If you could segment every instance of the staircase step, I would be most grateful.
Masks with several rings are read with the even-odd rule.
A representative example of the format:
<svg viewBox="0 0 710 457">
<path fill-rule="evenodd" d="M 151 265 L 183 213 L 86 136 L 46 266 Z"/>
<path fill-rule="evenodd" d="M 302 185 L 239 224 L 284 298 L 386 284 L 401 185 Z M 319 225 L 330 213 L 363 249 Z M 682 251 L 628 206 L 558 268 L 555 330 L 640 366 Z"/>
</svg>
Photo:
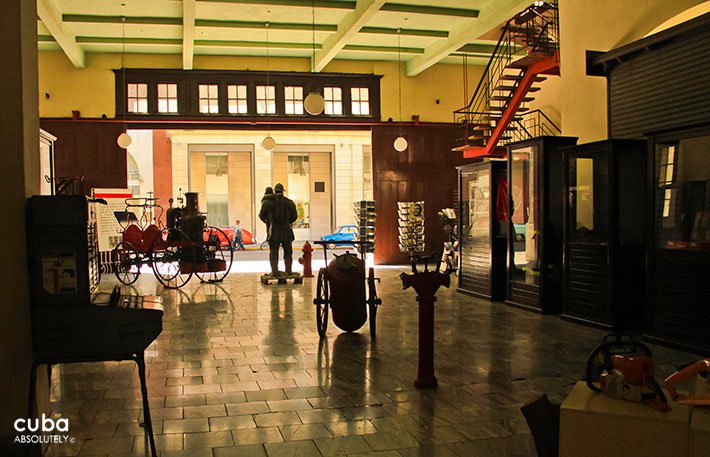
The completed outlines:
<svg viewBox="0 0 710 457">
<path fill-rule="evenodd" d="M 498 101 L 507 102 L 513 97 L 507 96 L 493 96 L 488 99 L 491 101 Z M 534 100 L 534 97 L 524 97 L 522 102 L 529 102 Z"/>
<path fill-rule="evenodd" d="M 469 141 L 473 141 L 485 139 L 486 140 L 490 139 L 491 135 L 480 136 L 476 135 L 472 135 L 468 137 Z M 512 139 L 512 135 L 505 135 L 500 138 L 502 140 L 507 140 Z"/>
<path fill-rule="evenodd" d="M 499 107 L 491 106 L 487 108 L 492 111 L 503 112 L 508 108 L 506 107 Z M 515 111 L 520 112 L 524 112 L 529 110 L 531 108 L 525 107 L 520 107 Z"/>
<path fill-rule="evenodd" d="M 511 91 L 511 92 L 518 88 L 516 87 L 518 86 L 499 85 L 501 86 L 497 86 L 494 90 L 507 91 Z M 528 92 L 536 92 L 540 90 L 540 88 L 538 87 L 532 87 L 528 89 Z"/>
<path fill-rule="evenodd" d="M 517 75 L 505 74 L 500 77 L 501 80 L 515 81 L 519 81 L 523 79 L 523 75 Z M 538 76 L 534 78 L 533 82 L 542 82 L 546 80 L 547 78 L 543 76 Z"/>
<path fill-rule="evenodd" d="M 475 127 L 471 129 L 472 134 L 477 134 L 477 132 L 491 132 L 497 127 L 495 126 L 482 126 L 480 127 Z M 507 128 L 506 127 L 506 131 L 513 131 L 518 130 L 518 127 L 509 124 Z"/>
<path fill-rule="evenodd" d="M 529 67 L 551 56 L 550 54 L 542 52 L 532 52 L 524 57 L 508 64 L 505 68 L 517 68 L 524 69 Z"/>
</svg>

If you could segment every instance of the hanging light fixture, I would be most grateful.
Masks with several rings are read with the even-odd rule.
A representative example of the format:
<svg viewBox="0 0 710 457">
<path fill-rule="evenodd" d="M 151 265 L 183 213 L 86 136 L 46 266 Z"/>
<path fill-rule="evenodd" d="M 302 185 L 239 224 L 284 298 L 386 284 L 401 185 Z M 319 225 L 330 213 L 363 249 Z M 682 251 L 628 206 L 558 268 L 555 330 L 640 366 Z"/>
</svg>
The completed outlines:
<svg viewBox="0 0 710 457">
<path fill-rule="evenodd" d="M 304 108 L 310 115 L 318 115 L 322 113 L 325 107 L 325 101 L 322 95 L 317 90 L 312 90 L 306 97 L 304 101 Z M 311 70 L 312 74 L 315 74 L 315 57 L 316 53 L 315 38 L 315 0 L 312 0 L 312 47 Z"/>
<path fill-rule="evenodd" d="M 268 89 L 270 86 L 270 64 L 269 31 L 269 22 L 265 22 L 266 34 L 266 89 L 267 94 L 265 103 L 267 103 L 266 111 L 268 114 Z M 270 124 L 267 127 L 267 136 L 263 140 L 261 144 L 262 148 L 268 151 L 272 151 L 276 146 L 276 142 L 274 138 L 270 135 Z"/>
<path fill-rule="evenodd" d="M 124 62 L 125 48 L 125 23 L 126 19 L 123 15 L 121 18 L 122 22 L 122 49 L 121 60 L 122 80 L 122 84 L 124 95 L 124 104 L 126 99 L 125 95 L 126 87 L 125 66 Z M 131 136 L 127 133 L 126 129 L 127 129 L 125 121 L 126 121 L 126 106 L 123 111 L 123 121 L 124 119 L 123 128 L 123 132 L 118 136 L 117 141 L 118 146 L 124 149 L 128 148 L 132 142 Z"/>
<path fill-rule="evenodd" d="M 398 57 L 398 90 L 399 110 L 399 114 L 400 132 L 398 137 L 394 141 L 393 145 L 396 151 L 401 152 L 405 151 L 408 147 L 408 143 L 402 132 L 402 86 L 401 63 L 401 28 L 397 28 L 398 43 L 397 47 Z"/>
</svg>

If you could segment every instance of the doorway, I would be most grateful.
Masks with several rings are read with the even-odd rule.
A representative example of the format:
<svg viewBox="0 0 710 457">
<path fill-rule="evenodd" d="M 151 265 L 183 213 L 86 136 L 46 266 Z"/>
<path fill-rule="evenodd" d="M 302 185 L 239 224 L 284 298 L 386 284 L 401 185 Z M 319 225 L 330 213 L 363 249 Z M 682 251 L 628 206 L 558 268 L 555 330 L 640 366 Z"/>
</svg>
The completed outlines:
<svg viewBox="0 0 710 457">
<path fill-rule="evenodd" d="M 293 200 L 296 205 L 299 217 L 293 227 L 296 240 L 317 240 L 332 231 L 332 206 L 331 151 L 299 148 L 290 148 L 285 145 L 272 154 L 272 180 L 274 184 L 280 183 L 284 185 L 286 196 Z"/>
</svg>

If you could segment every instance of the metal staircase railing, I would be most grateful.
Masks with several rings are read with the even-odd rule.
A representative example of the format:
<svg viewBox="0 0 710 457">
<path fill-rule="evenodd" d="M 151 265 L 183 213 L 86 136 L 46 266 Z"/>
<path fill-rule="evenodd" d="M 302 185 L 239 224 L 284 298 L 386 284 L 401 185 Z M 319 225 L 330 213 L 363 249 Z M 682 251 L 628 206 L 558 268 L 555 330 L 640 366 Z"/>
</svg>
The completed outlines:
<svg viewBox="0 0 710 457">
<path fill-rule="evenodd" d="M 454 121 L 458 126 L 456 151 L 486 145 L 486 133 L 494 129 L 518 87 L 528 64 L 541 56 L 554 55 L 559 49 L 559 31 L 557 5 L 553 2 L 538 2 L 506 22 L 495 48 L 472 97 L 466 106 L 454 111 Z M 525 104 L 533 99 L 526 96 L 523 102 L 501 140 L 503 144 L 521 139 L 532 132 L 521 123 L 522 119 L 520 114 L 528 110 Z M 549 125 L 544 126 L 551 134 L 556 129 Z M 536 78 L 537 83 L 545 78 Z M 540 121 L 540 129 L 544 123 Z M 535 87 L 531 91 L 540 89 Z"/>
</svg>

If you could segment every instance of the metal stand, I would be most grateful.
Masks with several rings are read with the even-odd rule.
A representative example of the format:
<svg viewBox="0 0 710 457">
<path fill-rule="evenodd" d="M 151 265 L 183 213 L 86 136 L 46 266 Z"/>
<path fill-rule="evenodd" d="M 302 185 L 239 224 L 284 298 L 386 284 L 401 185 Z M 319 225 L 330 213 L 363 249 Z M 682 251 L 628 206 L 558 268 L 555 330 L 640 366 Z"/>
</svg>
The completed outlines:
<svg viewBox="0 0 710 457">
<path fill-rule="evenodd" d="M 114 357 L 80 358 L 63 358 L 59 357 L 47 358 L 35 357 L 31 367 L 27 417 L 31 419 L 34 417 L 36 398 L 36 391 L 37 369 L 40 365 L 46 364 L 51 377 L 51 365 L 69 363 L 96 362 L 119 361 L 131 360 L 137 363 L 143 403 L 143 422 L 138 425 L 144 427 L 148 435 L 151 452 L 151 457 L 157 457 L 157 454 L 151 417 L 148 396 L 146 378 L 146 369 L 144 357 L 144 352 L 122 356 Z"/>
<path fill-rule="evenodd" d="M 416 261 L 412 260 L 412 274 L 401 273 L 400 277 L 403 284 L 403 290 L 412 287 L 416 290 L 419 306 L 419 345 L 418 350 L 419 360 L 417 377 L 414 383 L 417 388 L 437 388 L 438 382 L 434 370 L 434 304 L 436 300 L 435 292 L 442 286 L 449 287 L 450 283 L 449 273 L 440 273 L 438 265 L 436 270 L 429 272 L 425 259 L 425 270 L 421 272 L 416 269 Z"/>
</svg>

